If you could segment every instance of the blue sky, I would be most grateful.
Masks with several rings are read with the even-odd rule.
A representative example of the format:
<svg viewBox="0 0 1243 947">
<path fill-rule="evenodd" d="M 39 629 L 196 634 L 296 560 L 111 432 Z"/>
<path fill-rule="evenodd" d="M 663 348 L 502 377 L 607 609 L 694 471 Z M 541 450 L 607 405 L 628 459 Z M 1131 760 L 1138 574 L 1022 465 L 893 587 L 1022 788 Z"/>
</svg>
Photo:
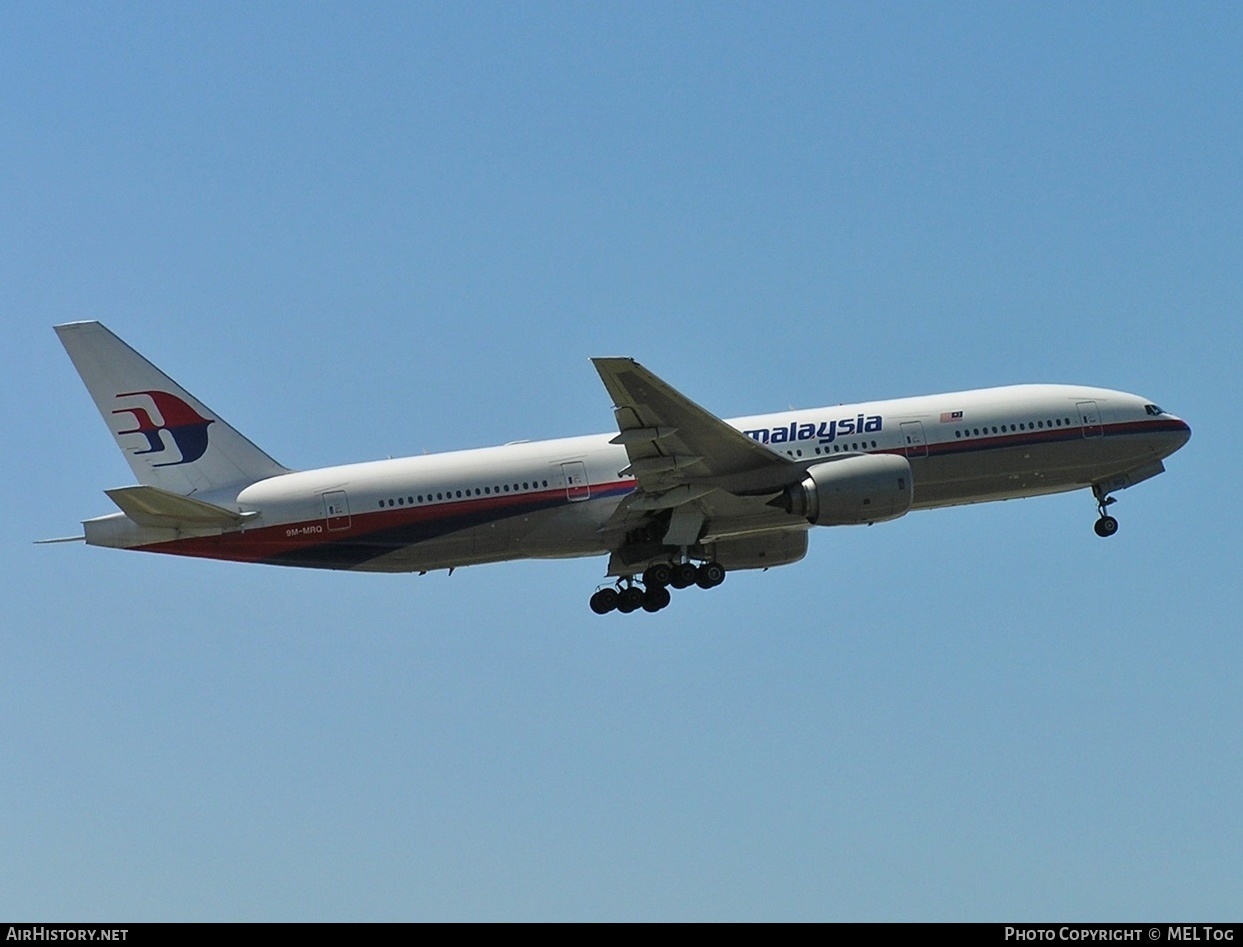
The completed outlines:
<svg viewBox="0 0 1243 947">
<path fill-rule="evenodd" d="M 1015 920 L 1237 917 L 1243 883 L 1243 655 L 1237 419 L 1243 297 L 1243 13 L 1229 4 L 638 4 L 104 5 L 10 4 L 0 31 L 0 300 L 6 440 L 0 582 L 0 917 L 169 920 L 637 919 Z M 1119 495 L 1120 534 L 1101 542 L 1088 493 L 915 514 L 875 528 L 816 530 L 804 562 L 683 597 L 657 616 L 595 618 L 585 606 L 604 560 L 494 565 L 420 577 L 317 573 L 31 544 L 112 509 L 102 491 L 131 477 L 49 327 L 100 318 L 286 465 L 301 467 L 608 430 L 612 412 L 588 356 L 630 354 L 722 416 L 1034 380 L 1094 384 L 1140 392 L 1188 419 L 1196 434 L 1162 477 Z"/>
</svg>

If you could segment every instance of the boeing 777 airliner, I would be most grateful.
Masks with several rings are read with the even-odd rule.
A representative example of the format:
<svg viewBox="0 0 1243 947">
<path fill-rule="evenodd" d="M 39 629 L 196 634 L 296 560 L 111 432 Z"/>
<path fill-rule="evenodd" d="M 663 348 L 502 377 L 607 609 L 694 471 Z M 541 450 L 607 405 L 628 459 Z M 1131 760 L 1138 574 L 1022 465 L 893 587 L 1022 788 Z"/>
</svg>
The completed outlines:
<svg viewBox="0 0 1243 947">
<path fill-rule="evenodd" d="M 97 321 L 56 326 L 57 333 L 139 483 L 105 491 L 121 512 L 83 522 L 87 544 L 224 560 L 385 572 L 418 572 L 515 559 L 608 555 L 608 582 L 589 599 L 595 613 L 657 611 L 670 604 L 670 588 L 716 587 L 730 569 L 761 569 L 797 561 L 805 555 L 810 527 L 876 523 L 901 517 L 910 510 L 1091 489 L 1097 502 L 1097 535 L 1112 536 L 1119 524 L 1107 511 L 1115 492 L 1162 473 L 1164 460 L 1189 440 L 1189 425 L 1147 399 L 1120 391 L 1069 385 L 1022 385 L 720 420 L 630 358 L 592 359 L 613 405 L 618 432 L 300 471 L 279 464 Z"/>
</svg>

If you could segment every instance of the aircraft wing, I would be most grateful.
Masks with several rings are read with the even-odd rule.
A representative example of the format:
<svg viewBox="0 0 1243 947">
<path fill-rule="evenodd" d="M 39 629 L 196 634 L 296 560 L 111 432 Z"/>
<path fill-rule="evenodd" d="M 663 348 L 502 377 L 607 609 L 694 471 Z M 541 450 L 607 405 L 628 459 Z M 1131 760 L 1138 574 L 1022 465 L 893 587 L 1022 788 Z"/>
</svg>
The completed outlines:
<svg viewBox="0 0 1243 947">
<path fill-rule="evenodd" d="M 657 520 L 661 525 L 664 545 L 686 546 L 733 537 L 807 528 L 805 522 L 767 504 L 768 500 L 805 476 L 805 465 L 769 450 L 698 405 L 630 358 L 597 358 L 592 360 L 613 400 L 619 433 L 611 442 L 625 447 L 629 463 L 620 473 L 635 476 L 636 492 L 625 498 L 604 529 L 629 528 L 639 522 Z"/>
<path fill-rule="evenodd" d="M 639 492 L 655 498 L 681 488 L 682 503 L 713 488 L 736 494 L 755 496 L 774 493 L 802 477 L 803 466 L 766 448 L 701 407 L 630 358 L 596 358 L 592 360 L 614 403 L 619 433 L 611 442 L 625 446 L 630 463 L 624 472 L 635 476 Z"/>
</svg>

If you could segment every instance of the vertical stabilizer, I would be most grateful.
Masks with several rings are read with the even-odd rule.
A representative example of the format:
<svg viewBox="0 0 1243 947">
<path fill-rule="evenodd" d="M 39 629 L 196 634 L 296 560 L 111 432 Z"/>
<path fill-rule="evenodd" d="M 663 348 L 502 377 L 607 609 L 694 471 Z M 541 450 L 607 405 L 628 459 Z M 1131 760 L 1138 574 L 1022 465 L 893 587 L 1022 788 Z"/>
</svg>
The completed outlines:
<svg viewBox="0 0 1243 947">
<path fill-rule="evenodd" d="M 91 321 L 55 326 L 56 332 L 140 484 L 183 495 L 248 484 L 289 472 L 99 322 Z"/>
</svg>

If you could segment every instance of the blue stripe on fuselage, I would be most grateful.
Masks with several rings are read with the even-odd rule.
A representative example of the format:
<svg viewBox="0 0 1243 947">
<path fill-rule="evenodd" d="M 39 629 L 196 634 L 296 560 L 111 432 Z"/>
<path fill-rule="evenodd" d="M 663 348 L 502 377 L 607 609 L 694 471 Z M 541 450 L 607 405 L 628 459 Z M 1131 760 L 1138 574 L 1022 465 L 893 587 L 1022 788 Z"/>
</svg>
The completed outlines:
<svg viewBox="0 0 1243 947">
<path fill-rule="evenodd" d="M 337 569 L 354 567 L 400 550 L 475 527 L 582 502 L 569 500 L 564 489 L 539 494 L 480 498 L 420 507 L 387 508 L 383 511 L 356 515 L 353 519 L 377 524 L 374 528 L 353 526 L 339 537 L 310 546 L 303 546 L 265 557 L 260 561 L 270 564 Z M 634 491 L 634 481 L 626 481 L 618 484 L 592 485 L 590 500 L 622 495 Z"/>
</svg>

